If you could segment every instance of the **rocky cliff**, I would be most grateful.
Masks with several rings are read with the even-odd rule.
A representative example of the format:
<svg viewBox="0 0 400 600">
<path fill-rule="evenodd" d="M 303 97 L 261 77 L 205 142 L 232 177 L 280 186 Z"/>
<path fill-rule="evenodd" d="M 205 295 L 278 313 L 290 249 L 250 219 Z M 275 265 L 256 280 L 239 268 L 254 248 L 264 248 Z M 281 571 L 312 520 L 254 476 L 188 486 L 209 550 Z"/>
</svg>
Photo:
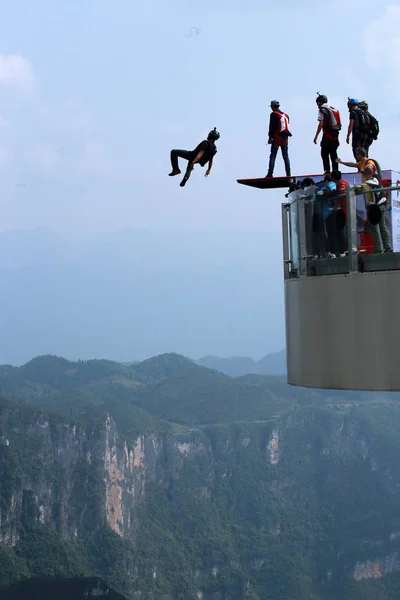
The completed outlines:
<svg viewBox="0 0 400 600">
<path fill-rule="evenodd" d="M 41 408 L 36 404 L 7 399 L 0 402 L 0 580 L 8 582 L 23 576 L 70 576 L 82 573 L 103 576 L 131 599 L 237 600 L 363 598 L 395 598 L 400 588 L 400 507 L 399 411 L 396 404 L 342 402 L 332 406 L 300 406 L 298 399 L 279 413 L 272 414 L 263 419 L 200 425 L 145 426 L 142 433 L 129 436 L 119 422 L 118 411 L 85 410 L 79 417 Z M 221 399 L 210 397 L 210 406 L 221 409 Z M 171 380 L 165 398 L 171 398 Z M 136 401 L 144 406 L 142 393 Z M 166 400 L 162 405 L 163 416 L 167 409 Z"/>
</svg>

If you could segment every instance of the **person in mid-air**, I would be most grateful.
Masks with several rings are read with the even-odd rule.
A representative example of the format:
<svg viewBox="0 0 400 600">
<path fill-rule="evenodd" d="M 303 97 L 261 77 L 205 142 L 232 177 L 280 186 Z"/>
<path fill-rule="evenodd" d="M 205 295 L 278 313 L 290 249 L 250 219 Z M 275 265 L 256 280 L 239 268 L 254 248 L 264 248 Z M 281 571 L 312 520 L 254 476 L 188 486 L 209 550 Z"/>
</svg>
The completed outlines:
<svg viewBox="0 0 400 600">
<path fill-rule="evenodd" d="M 291 170 L 288 149 L 288 138 L 292 136 L 289 130 L 289 116 L 280 110 L 280 103 L 274 99 L 270 104 L 271 110 L 268 138 L 268 142 L 271 146 L 271 151 L 270 155 L 268 172 L 266 177 L 273 177 L 273 173 L 275 165 L 276 156 L 280 147 L 285 165 L 286 176 L 291 177 Z"/>
<path fill-rule="evenodd" d="M 328 98 L 324 95 L 319 93 L 316 99 L 316 103 L 319 110 L 318 115 L 318 127 L 313 141 L 316 145 L 319 134 L 322 129 L 321 152 L 321 156 L 325 175 L 330 173 L 336 169 L 337 150 L 339 146 L 339 133 L 341 129 L 341 125 L 340 112 L 336 109 L 328 105 Z"/>
<path fill-rule="evenodd" d="M 170 157 L 171 159 L 172 171 L 168 176 L 175 176 L 181 173 L 178 163 L 178 158 L 182 158 L 188 161 L 186 172 L 180 184 L 181 187 L 184 187 L 191 174 L 195 164 L 199 164 L 203 168 L 208 161 L 208 167 L 204 177 L 208 177 L 212 168 L 214 155 L 218 152 L 214 141 L 219 139 L 220 135 L 214 126 L 214 129 L 209 132 L 207 139 L 202 141 L 195 149 L 191 151 L 178 149 L 172 149 Z"/>
</svg>

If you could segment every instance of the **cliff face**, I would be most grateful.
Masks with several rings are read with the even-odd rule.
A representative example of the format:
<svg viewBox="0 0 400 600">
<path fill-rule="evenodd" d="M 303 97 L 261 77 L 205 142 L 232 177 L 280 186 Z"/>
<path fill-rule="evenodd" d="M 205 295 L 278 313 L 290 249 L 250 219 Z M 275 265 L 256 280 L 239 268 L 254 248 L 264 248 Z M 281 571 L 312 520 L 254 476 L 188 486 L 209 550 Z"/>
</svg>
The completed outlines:
<svg viewBox="0 0 400 600">
<path fill-rule="evenodd" d="M 289 415 L 263 422 L 241 423 L 190 430 L 181 428 L 177 434 L 145 433 L 129 440 L 121 434 L 109 413 L 82 422 L 37 409 L 8 404 L 0 409 L 0 539 L 2 546 L 19 551 L 21 525 L 45 526 L 55 531 L 62 540 L 77 543 L 101 531 L 105 524 L 122 540 L 133 540 L 131 566 L 126 566 L 126 590 L 131 598 L 218 600 L 289 598 L 322 597 L 358 598 L 354 591 L 389 574 L 393 577 L 400 571 L 400 464 L 392 430 L 380 430 L 367 415 L 314 408 L 293 410 Z"/>
<path fill-rule="evenodd" d="M 0 442 L 3 473 L 8 475 L 1 488 L 0 523 L 0 542 L 14 547 L 18 540 L 18 523 L 26 520 L 52 527 L 63 539 L 72 539 L 83 536 L 88 528 L 92 529 L 100 526 L 105 521 L 112 531 L 124 538 L 134 538 L 136 528 L 135 513 L 137 502 L 145 498 L 147 481 L 165 481 L 165 473 L 161 465 L 166 462 L 167 452 L 170 474 L 178 473 L 183 461 L 189 452 L 193 452 L 193 445 L 156 435 L 141 435 L 129 442 L 119 434 L 114 420 L 108 415 L 94 423 L 84 424 L 24 408 L 8 407 L 0 413 Z"/>
</svg>

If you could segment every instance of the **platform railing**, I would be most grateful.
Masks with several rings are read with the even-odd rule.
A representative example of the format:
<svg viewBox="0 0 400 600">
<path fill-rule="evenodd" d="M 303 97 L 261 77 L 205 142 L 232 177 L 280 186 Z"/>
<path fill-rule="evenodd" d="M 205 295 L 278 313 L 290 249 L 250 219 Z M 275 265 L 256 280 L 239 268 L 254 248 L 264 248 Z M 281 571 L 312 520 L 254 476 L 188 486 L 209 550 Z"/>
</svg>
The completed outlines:
<svg viewBox="0 0 400 600">
<path fill-rule="evenodd" d="M 364 261 L 359 258 L 364 257 L 371 251 L 364 247 L 360 240 L 366 237 L 365 222 L 371 230 L 377 223 L 371 223 L 368 216 L 372 202 L 365 202 L 365 195 L 376 194 L 375 199 L 382 191 L 387 197 L 385 210 L 382 214 L 384 219 L 392 209 L 392 192 L 397 191 L 399 196 L 400 185 L 372 189 L 360 189 L 360 184 L 348 186 L 346 195 L 333 193 L 318 195 L 317 186 L 296 190 L 288 194 L 288 201 L 282 205 L 283 257 L 285 279 L 318 275 L 327 275 L 340 274 L 364 270 Z M 332 257 L 332 244 L 336 244 L 336 258 Z M 328 218 L 329 221 L 331 237 L 326 232 Z M 392 212 L 391 219 L 391 232 L 395 226 Z M 347 218 L 343 211 L 344 203 L 347 210 Z M 326 215 L 328 205 L 330 208 L 328 217 Z M 391 241 L 393 249 L 393 237 L 391 233 Z M 375 255 L 374 260 L 379 259 L 379 255 Z M 333 243 L 333 234 L 337 240 Z M 339 221 L 342 227 L 338 227 Z"/>
</svg>

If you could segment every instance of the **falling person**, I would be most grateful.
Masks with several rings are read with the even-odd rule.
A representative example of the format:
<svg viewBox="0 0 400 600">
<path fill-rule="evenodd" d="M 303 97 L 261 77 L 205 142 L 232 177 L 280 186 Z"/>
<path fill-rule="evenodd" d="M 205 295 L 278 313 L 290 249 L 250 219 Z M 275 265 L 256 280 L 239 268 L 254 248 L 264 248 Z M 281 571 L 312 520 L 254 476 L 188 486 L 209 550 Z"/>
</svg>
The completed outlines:
<svg viewBox="0 0 400 600">
<path fill-rule="evenodd" d="M 171 162 L 172 170 L 169 176 L 175 176 L 180 174 L 181 170 L 179 169 L 178 158 L 182 158 L 188 161 L 188 163 L 185 174 L 180 184 L 181 187 L 184 187 L 196 163 L 203 167 L 208 163 L 208 167 L 204 177 L 208 177 L 212 168 L 214 156 L 217 152 L 215 141 L 219 139 L 220 135 L 216 128 L 209 132 L 207 139 L 202 141 L 195 149 L 191 151 L 178 149 L 171 150 Z"/>
</svg>

